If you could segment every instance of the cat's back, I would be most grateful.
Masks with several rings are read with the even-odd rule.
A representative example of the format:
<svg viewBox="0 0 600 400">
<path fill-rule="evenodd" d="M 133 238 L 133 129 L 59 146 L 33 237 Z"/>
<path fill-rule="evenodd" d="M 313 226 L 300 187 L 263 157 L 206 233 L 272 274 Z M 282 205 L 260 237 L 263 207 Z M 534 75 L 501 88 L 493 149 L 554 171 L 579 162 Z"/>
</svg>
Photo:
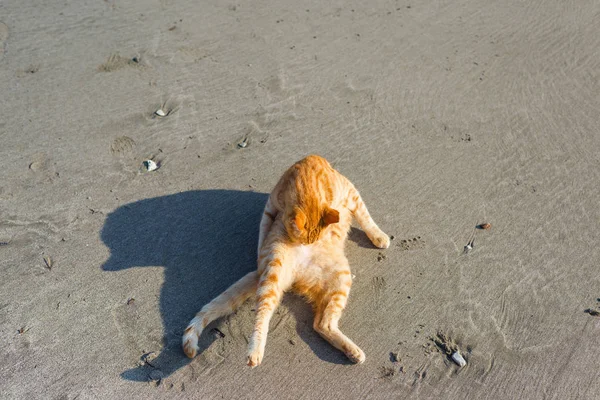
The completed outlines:
<svg viewBox="0 0 600 400">
<path fill-rule="evenodd" d="M 292 165 L 284 175 L 290 180 L 296 183 L 296 185 L 303 183 L 308 184 L 314 184 L 316 179 L 332 178 L 335 171 L 326 159 L 317 155 L 310 155 Z"/>
<path fill-rule="evenodd" d="M 310 155 L 297 162 L 288 169 L 281 178 L 274 191 L 280 193 L 280 199 L 284 197 L 288 200 L 303 202 L 312 200 L 331 204 L 335 197 L 341 186 L 341 176 L 329 163 L 325 158 L 317 155 Z"/>
</svg>

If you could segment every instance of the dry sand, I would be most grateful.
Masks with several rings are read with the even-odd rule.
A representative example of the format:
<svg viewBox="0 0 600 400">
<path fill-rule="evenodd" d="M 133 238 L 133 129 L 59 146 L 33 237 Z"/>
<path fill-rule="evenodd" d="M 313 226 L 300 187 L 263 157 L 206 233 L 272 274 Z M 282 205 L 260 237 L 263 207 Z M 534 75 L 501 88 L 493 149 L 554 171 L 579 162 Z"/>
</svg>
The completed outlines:
<svg viewBox="0 0 600 400">
<path fill-rule="evenodd" d="M 178 398 L 211 399 L 388 399 L 393 398 L 506 399 L 600 399 L 600 318 L 583 311 L 600 307 L 600 206 L 600 1 L 437 1 L 299 2 L 290 0 L 248 3 L 190 0 L 129 1 L 115 0 L 52 1 L 4 0 L 0 10 L 0 399 Z M 366 364 L 354 366 L 313 332 L 309 306 L 290 295 L 273 318 L 263 366 L 252 370 L 243 365 L 253 318 L 252 303 L 214 325 L 201 337 L 202 353 L 190 363 L 180 351 L 180 334 L 199 307 L 254 267 L 257 224 L 266 195 L 287 166 L 311 152 L 321 154 L 357 185 L 378 224 L 397 239 L 380 255 L 359 229 L 352 230 L 346 251 L 356 278 L 341 328 L 366 351 Z M 431 339 L 439 332 L 458 347 L 468 363 L 461 371 Z M 143 173 L 141 161 L 151 158 L 161 166 L 156 172 Z M 475 232 L 474 248 L 466 255 L 462 250 Z M 491 222 L 492 229 L 473 231 L 476 223 Z M 161 107 L 167 115 L 163 119 L 152 114 Z"/>
</svg>

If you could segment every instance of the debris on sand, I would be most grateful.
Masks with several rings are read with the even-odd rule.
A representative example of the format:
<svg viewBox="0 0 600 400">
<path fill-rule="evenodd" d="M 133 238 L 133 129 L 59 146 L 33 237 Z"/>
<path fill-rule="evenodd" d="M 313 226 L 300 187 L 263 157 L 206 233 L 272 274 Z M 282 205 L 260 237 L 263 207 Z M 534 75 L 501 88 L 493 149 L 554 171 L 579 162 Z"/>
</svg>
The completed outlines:
<svg viewBox="0 0 600 400">
<path fill-rule="evenodd" d="M 239 142 L 238 141 L 237 147 L 241 149 L 245 148 L 247 147 L 249 143 L 249 139 L 246 137 Z"/>
<path fill-rule="evenodd" d="M 160 116 L 158 117 L 163 117 L 167 116 L 167 113 L 160 108 L 161 109 L 159 109 L 155 111 L 155 115 Z"/>
<path fill-rule="evenodd" d="M 600 312 L 589 308 L 583 311 L 586 313 L 587 313 L 592 316 L 600 316 Z"/>
<path fill-rule="evenodd" d="M 226 335 L 220 330 L 216 328 L 215 327 L 212 331 L 215 337 L 222 338 L 224 338 Z"/>
<path fill-rule="evenodd" d="M 434 342 L 438 348 L 444 352 L 447 356 L 451 356 L 454 353 L 458 351 L 458 347 L 454 341 L 442 332 L 438 332 L 435 336 L 430 337 L 430 340 Z"/>
<path fill-rule="evenodd" d="M 151 352 L 146 353 L 141 356 L 139 366 L 147 365 L 153 368 L 157 368 L 155 367 L 157 366 L 153 365 L 153 360 L 155 360 L 158 356 L 156 353 L 151 351 Z"/>
<path fill-rule="evenodd" d="M 477 227 L 478 229 L 487 230 L 491 229 L 491 224 L 489 223 L 484 223 L 477 225 Z"/>
<path fill-rule="evenodd" d="M 394 376 L 395 374 L 395 369 L 392 367 L 387 366 L 383 366 L 379 368 L 380 372 L 380 378 L 389 378 Z"/>
<path fill-rule="evenodd" d="M 48 270 L 52 270 L 52 268 L 54 264 L 54 262 L 50 256 L 44 256 L 43 259 L 45 263 L 45 265 Z"/>
<path fill-rule="evenodd" d="M 462 368 L 463 367 L 466 365 L 466 361 L 458 351 L 457 351 L 453 353 L 451 357 L 452 359 L 458 366 Z"/>
<path fill-rule="evenodd" d="M 150 172 L 158 169 L 158 165 L 152 160 L 146 160 L 142 162 L 144 166 L 147 171 Z"/>
<path fill-rule="evenodd" d="M 20 334 L 20 335 L 25 333 L 31 329 L 28 327 L 22 326 L 24 327 L 22 327 L 17 330 L 18 334 Z"/>
<path fill-rule="evenodd" d="M 453 361 L 461 368 L 466 365 L 466 361 L 460 353 L 458 346 L 450 337 L 439 331 L 435 336 L 430 337 L 430 340 L 434 342 L 438 348 L 442 351 Z"/>
<path fill-rule="evenodd" d="M 468 244 L 464 246 L 464 253 L 466 254 L 472 250 L 473 248 L 472 242 L 468 243 Z"/>
</svg>

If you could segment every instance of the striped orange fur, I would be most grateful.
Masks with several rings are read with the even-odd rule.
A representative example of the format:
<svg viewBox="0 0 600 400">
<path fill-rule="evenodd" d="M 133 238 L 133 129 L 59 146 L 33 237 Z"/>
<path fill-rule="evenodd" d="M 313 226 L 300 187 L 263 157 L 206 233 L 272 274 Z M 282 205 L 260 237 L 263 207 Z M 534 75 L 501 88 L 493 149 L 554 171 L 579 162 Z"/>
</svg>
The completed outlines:
<svg viewBox="0 0 600 400">
<path fill-rule="evenodd" d="M 262 362 L 270 320 L 285 291 L 291 291 L 304 297 L 312 304 L 315 315 L 313 326 L 317 332 L 355 363 L 361 363 L 366 359 L 363 351 L 339 330 L 338 322 L 346 305 L 352 282 L 350 267 L 344 253 L 344 244 L 354 216 L 374 245 L 380 248 L 389 248 L 389 238 L 373 221 L 359 193 L 349 180 L 337 171 L 321 156 L 311 155 L 296 163 L 285 172 L 269 196 L 259 227 L 258 254 L 258 269 L 245 276 L 216 298 L 202 308 L 186 329 L 183 336 L 183 350 L 190 359 L 196 355 L 198 338 L 205 327 L 214 320 L 232 312 L 251 296 L 256 295 L 256 320 L 248 348 L 247 364 L 253 368 Z"/>
</svg>

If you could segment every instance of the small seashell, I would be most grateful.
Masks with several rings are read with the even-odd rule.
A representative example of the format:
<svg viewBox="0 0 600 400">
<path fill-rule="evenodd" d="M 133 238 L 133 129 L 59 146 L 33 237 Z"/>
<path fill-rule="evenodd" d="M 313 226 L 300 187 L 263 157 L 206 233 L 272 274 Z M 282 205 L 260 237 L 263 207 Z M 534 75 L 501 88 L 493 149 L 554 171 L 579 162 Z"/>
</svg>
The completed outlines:
<svg viewBox="0 0 600 400">
<path fill-rule="evenodd" d="M 245 138 L 237 144 L 238 148 L 246 148 L 248 144 L 248 138 Z"/>
<path fill-rule="evenodd" d="M 158 169 L 158 166 L 154 161 L 150 160 L 146 160 L 142 162 L 144 166 L 148 172 Z"/>
<path fill-rule="evenodd" d="M 491 224 L 489 223 L 484 223 L 479 225 L 480 229 L 487 230 L 489 230 L 491 228 Z"/>
<path fill-rule="evenodd" d="M 160 117 L 165 117 L 167 114 L 161 109 L 157 109 L 159 110 L 155 111 L 155 115 L 159 116 Z"/>
<path fill-rule="evenodd" d="M 460 367 L 462 368 L 463 367 L 466 365 L 466 361 L 458 351 L 457 351 L 453 353 L 451 357 L 454 362 Z"/>
</svg>

